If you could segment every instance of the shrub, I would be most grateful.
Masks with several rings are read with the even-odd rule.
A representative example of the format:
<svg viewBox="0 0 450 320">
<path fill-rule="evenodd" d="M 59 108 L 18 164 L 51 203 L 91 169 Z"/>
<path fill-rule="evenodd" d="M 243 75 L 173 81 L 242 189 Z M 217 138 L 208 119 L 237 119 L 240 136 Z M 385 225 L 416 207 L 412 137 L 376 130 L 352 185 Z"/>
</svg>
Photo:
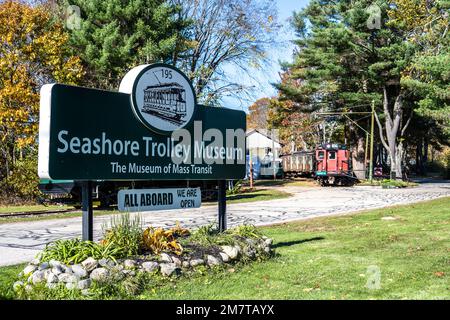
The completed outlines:
<svg viewBox="0 0 450 320">
<path fill-rule="evenodd" d="M 381 183 L 382 188 L 403 188 L 408 187 L 415 186 L 418 184 L 403 181 L 399 180 L 397 180 L 383 179 Z"/>
<path fill-rule="evenodd" d="M 162 228 L 158 228 L 148 227 L 143 234 L 143 246 L 145 250 L 148 250 L 156 254 L 158 254 L 164 251 L 169 251 L 173 252 L 178 255 L 181 255 L 183 251 L 183 247 L 176 239 L 179 235 L 180 230 L 173 229 L 165 230 Z"/>
<path fill-rule="evenodd" d="M 111 245 L 119 254 L 120 258 L 139 254 L 140 251 L 143 245 L 142 240 L 142 220 L 140 216 L 136 216 L 131 220 L 129 213 L 125 214 L 121 214 L 117 216 L 113 216 L 110 221 L 110 228 L 106 225 L 103 226 L 103 238 L 101 242 L 102 245 Z"/>
<path fill-rule="evenodd" d="M 79 239 L 71 239 L 69 240 L 58 240 L 46 245 L 45 249 L 40 254 L 40 259 L 43 261 L 49 261 L 53 259 L 68 264 L 72 263 L 76 264 L 81 262 L 90 257 L 97 259 L 105 258 L 115 260 L 121 255 L 120 248 L 114 248 L 112 244 L 103 245 L 90 241 L 82 241 Z"/>
</svg>

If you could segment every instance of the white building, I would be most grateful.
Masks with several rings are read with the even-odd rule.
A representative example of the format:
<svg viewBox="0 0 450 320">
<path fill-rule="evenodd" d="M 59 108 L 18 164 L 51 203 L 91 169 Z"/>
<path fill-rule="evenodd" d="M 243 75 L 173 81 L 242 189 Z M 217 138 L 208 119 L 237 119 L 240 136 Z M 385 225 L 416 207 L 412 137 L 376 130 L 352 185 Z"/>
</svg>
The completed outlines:
<svg viewBox="0 0 450 320">
<path fill-rule="evenodd" d="M 264 159 L 271 161 L 273 158 L 278 159 L 282 146 L 277 140 L 275 135 L 272 140 L 272 135 L 270 130 L 267 131 L 259 129 L 252 129 L 246 132 L 246 142 L 247 154 L 251 154 L 252 158 L 257 157 L 260 162 L 264 162 Z"/>
</svg>

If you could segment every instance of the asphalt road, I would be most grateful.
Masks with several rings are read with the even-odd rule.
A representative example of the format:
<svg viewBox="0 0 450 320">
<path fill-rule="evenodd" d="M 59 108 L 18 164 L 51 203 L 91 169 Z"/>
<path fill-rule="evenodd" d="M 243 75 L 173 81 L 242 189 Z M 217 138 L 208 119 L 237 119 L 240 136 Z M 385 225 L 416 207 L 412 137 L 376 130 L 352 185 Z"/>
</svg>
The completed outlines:
<svg viewBox="0 0 450 320">
<path fill-rule="evenodd" d="M 278 200 L 233 204 L 227 206 L 228 227 L 244 223 L 259 225 L 267 225 L 282 222 L 292 221 L 321 216 L 327 216 L 395 205 L 412 203 L 441 197 L 450 196 L 450 181 L 438 182 L 423 180 L 418 187 L 405 189 L 383 189 L 379 187 L 346 187 L 332 188 L 279 187 L 279 189 L 292 193 L 292 197 Z M 11 223 L 0 225 L 0 266 L 11 265 L 29 261 L 48 243 L 58 239 L 81 237 L 81 217 L 73 218 Z M 175 225 L 178 220 L 182 226 L 195 227 L 211 223 L 217 221 L 217 206 L 203 206 L 197 209 L 144 212 L 141 215 L 145 225 L 169 227 Z M 111 216 L 96 216 L 94 211 L 94 234 L 96 239 L 100 238 L 102 226 L 110 221 Z"/>
</svg>

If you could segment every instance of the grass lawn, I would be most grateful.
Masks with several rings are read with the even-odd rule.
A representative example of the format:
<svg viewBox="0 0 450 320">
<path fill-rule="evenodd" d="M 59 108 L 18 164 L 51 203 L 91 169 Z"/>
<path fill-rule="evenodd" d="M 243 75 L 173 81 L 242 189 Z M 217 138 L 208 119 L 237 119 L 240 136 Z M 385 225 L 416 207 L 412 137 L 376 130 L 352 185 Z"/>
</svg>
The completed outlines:
<svg viewBox="0 0 450 320">
<path fill-rule="evenodd" d="M 72 206 L 62 205 L 46 205 L 48 206 L 40 205 L 24 205 L 22 206 L 0 206 L 0 214 L 9 213 L 25 212 L 36 211 L 46 210 L 50 211 L 55 210 L 60 210 L 73 209 L 73 207 Z"/>
<path fill-rule="evenodd" d="M 450 197 L 416 204 L 367 211 L 356 214 L 324 218 L 319 218 L 261 228 L 264 233 L 273 238 L 277 256 L 271 260 L 232 268 L 236 270 L 223 270 L 169 282 L 153 290 L 146 291 L 135 299 L 450 299 Z M 19 267 L 0 268 L 1 295 L 9 296 L 6 290 L 13 282 L 12 276 L 20 271 Z M 374 272 L 379 269 L 379 289 L 368 289 L 366 286 L 369 280 L 378 278 Z"/>
</svg>

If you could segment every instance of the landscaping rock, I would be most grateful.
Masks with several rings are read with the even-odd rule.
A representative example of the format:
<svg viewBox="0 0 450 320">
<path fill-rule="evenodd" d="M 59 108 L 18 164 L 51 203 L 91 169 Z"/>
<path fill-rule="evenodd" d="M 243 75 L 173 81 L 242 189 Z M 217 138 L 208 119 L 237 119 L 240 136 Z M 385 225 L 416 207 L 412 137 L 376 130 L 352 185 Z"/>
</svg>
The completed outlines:
<svg viewBox="0 0 450 320">
<path fill-rule="evenodd" d="M 77 264 L 78 265 L 74 265 L 71 267 L 74 274 L 74 275 L 80 279 L 82 279 L 88 276 L 88 273 L 81 265 Z"/>
<path fill-rule="evenodd" d="M 172 256 L 171 258 L 173 262 L 174 263 L 179 267 L 181 267 L 182 263 L 180 259 L 178 257 Z"/>
<path fill-rule="evenodd" d="M 193 267 L 200 265 L 203 265 L 205 263 L 203 259 L 193 259 L 190 261 L 190 265 Z"/>
<path fill-rule="evenodd" d="M 53 259 L 49 261 L 49 263 L 50 267 L 54 268 L 55 267 L 61 267 L 62 263 L 60 261 L 54 260 Z"/>
<path fill-rule="evenodd" d="M 14 282 L 13 286 L 13 290 L 16 291 L 17 291 L 25 284 L 21 281 L 18 281 Z"/>
<path fill-rule="evenodd" d="M 72 290 L 76 288 L 76 283 L 70 282 L 69 282 L 65 284 L 66 288 L 70 290 Z"/>
<path fill-rule="evenodd" d="M 268 238 L 264 240 L 264 242 L 267 246 L 271 246 L 273 242 L 273 239 L 269 238 Z"/>
<path fill-rule="evenodd" d="M 32 273 L 37 270 L 37 266 L 35 265 L 28 265 L 28 266 L 24 268 L 23 273 L 26 276 Z"/>
<path fill-rule="evenodd" d="M 77 281 L 77 277 L 73 274 L 67 273 L 63 273 L 59 275 L 58 274 L 58 278 L 59 282 L 70 283 L 76 282 Z"/>
<path fill-rule="evenodd" d="M 142 263 L 142 268 L 147 272 L 154 272 L 154 271 L 159 269 L 159 264 L 157 262 L 151 261 L 146 262 Z"/>
<path fill-rule="evenodd" d="M 33 285 L 38 283 L 46 281 L 45 280 L 45 272 L 42 270 L 36 270 L 31 277 Z"/>
<path fill-rule="evenodd" d="M 47 278 L 47 283 L 57 283 L 59 279 L 58 276 L 53 273 L 50 273 L 48 277 Z"/>
<path fill-rule="evenodd" d="M 98 261 L 98 264 L 103 267 L 110 268 L 114 267 L 116 265 L 114 261 L 112 260 L 103 258 Z"/>
<path fill-rule="evenodd" d="M 178 269 L 178 267 L 173 263 L 164 263 L 160 264 L 160 269 L 162 274 L 166 276 L 169 276 L 175 273 Z"/>
<path fill-rule="evenodd" d="M 210 266 L 216 266 L 221 264 L 222 262 L 217 258 L 211 255 L 207 255 L 207 264 Z"/>
<path fill-rule="evenodd" d="M 165 253 L 161 253 L 160 258 L 161 261 L 164 262 L 171 263 L 173 262 L 171 257 L 169 257 L 171 256 Z"/>
<path fill-rule="evenodd" d="M 64 272 L 64 271 L 61 266 L 56 266 L 51 269 L 51 270 L 53 274 L 58 275 Z"/>
<path fill-rule="evenodd" d="M 40 263 L 40 259 L 36 258 L 34 259 L 29 263 L 32 265 L 38 266 Z"/>
<path fill-rule="evenodd" d="M 126 269 L 134 269 L 136 265 L 136 262 L 135 261 L 130 259 L 126 259 L 123 263 L 123 264 Z"/>
<path fill-rule="evenodd" d="M 227 263 L 228 262 L 231 260 L 229 256 L 225 253 L 224 252 L 220 252 L 219 254 L 223 262 Z"/>
<path fill-rule="evenodd" d="M 81 294 L 85 296 L 89 295 L 90 292 L 89 289 L 83 289 L 85 290 L 81 290 Z"/>
<path fill-rule="evenodd" d="M 82 280 L 78 282 L 77 287 L 78 289 L 83 290 L 88 289 L 91 285 L 91 281 L 92 283 L 91 279 L 84 279 L 86 280 Z"/>
<path fill-rule="evenodd" d="M 81 263 L 84 268 L 87 272 L 89 272 L 95 269 L 98 265 L 98 261 L 95 259 L 91 257 L 89 257 Z"/>
<path fill-rule="evenodd" d="M 39 270 L 45 270 L 49 268 L 50 266 L 48 262 L 43 262 L 43 263 L 39 265 Z"/>
<path fill-rule="evenodd" d="M 239 250 L 235 247 L 231 246 L 222 246 L 222 251 L 232 260 L 238 259 L 237 258 L 239 254 Z"/>
<path fill-rule="evenodd" d="M 251 247 L 246 247 L 243 251 L 244 255 L 250 258 L 250 259 L 254 259 L 256 256 L 256 251 Z"/>
<path fill-rule="evenodd" d="M 108 280 L 110 274 L 108 270 L 104 268 L 96 268 L 91 272 L 90 277 L 93 280 L 100 282 L 104 282 Z"/>
<path fill-rule="evenodd" d="M 190 266 L 190 262 L 186 260 L 182 262 L 182 267 L 185 268 L 189 268 Z"/>
<path fill-rule="evenodd" d="M 65 265 L 61 265 L 61 267 L 63 271 L 63 273 L 65 273 L 72 274 L 73 272 L 72 268 L 69 266 Z"/>
</svg>

